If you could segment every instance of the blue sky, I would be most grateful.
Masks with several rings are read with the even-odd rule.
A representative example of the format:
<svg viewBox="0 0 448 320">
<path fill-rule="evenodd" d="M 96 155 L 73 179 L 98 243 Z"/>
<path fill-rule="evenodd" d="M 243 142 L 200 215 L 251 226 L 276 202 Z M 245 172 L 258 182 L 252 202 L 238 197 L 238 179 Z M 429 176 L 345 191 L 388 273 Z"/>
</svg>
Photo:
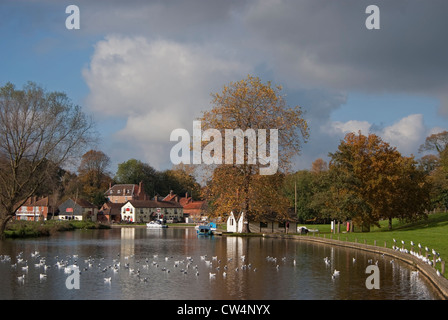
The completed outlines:
<svg viewBox="0 0 448 320">
<path fill-rule="evenodd" d="M 201 0 L 145 1 L 141 0 L 57 1 L 8 0 L 0 2 L 0 86 L 10 81 L 18 87 L 31 80 L 51 91 L 63 91 L 95 119 L 101 142 L 95 147 L 106 153 L 112 160 L 111 172 L 115 173 L 117 164 L 132 158 L 147 162 L 157 169 L 171 168 L 169 153 L 174 143 L 169 141 L 169 133 L 176 128 L 192 129 L 192 121 L 210 107 L 210 94 L 218 91 L 231 81 L 237 81 L 251 74 L 283 86 L 288 104 L 303 106 L 311 129 L 310 138 L 293 164 L 295 169 L 306 169 L 319 157 L 326 159 L 328 152 L 333 152 L 346 133 L 359 130 L 376 133 L 405 155 L 414 154 L 418 159 L 418 148 L 429 134 L 445 130 L 448 126 L 448 46 L 446 39 L 448 1 L 423 2 L 415 0 L 375 1 L 380 10 L 380 30 L 367 30 L 365 9 L 372 1 L 352 0 L 302 0 L 205 1 Z M 66 6 L 76 4 L 80 9 L 80 30 L 69 30 L 65 28 Z"/>
</svg>

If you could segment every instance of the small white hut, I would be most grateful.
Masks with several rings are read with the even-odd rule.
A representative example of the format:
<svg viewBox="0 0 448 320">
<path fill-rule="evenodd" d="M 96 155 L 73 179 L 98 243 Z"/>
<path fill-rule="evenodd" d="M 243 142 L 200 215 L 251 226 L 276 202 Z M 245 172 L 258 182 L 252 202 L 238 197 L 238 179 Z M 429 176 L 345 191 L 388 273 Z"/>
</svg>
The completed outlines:
<svg viewBox="0 0 448 320">
<path fill-rule="evenodd" d="M 242 233 L 244 220 L 244 212 L 241 212 L 238 217 L 235 217 L 235 216 L 232 210 L 227 220 L 227 231 L 230 232 L 235 232 Z"/>
</svg>

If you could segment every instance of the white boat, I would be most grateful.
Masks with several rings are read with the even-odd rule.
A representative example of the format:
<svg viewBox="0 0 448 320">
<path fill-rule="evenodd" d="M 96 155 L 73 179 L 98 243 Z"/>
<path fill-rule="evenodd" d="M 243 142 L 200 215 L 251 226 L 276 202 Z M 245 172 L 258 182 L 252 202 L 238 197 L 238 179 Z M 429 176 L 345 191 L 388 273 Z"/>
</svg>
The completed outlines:
<svg viewBox="0 0 448 320">
<path fill-rule="evenodd" d="M 147 226 L 147 228 L 154 229 L 166 228 L 169 227 L 165 224 L 164 224 L 162 219 L 158 219 L 153 221 L 152 221 L 146 224 Z"/>
</svg>

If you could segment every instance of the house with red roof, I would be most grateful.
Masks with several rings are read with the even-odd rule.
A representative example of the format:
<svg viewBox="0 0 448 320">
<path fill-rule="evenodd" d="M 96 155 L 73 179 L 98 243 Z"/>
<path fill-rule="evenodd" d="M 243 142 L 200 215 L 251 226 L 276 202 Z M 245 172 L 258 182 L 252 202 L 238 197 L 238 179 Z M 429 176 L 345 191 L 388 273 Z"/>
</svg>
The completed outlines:
<svg viewBox="0 0 448 320">
<path fill-rule="evenodd" d="M 51 219 L 54 209 L 50 204 L 49 197 L 45 197 L 40 199 L 37 197 L 31 197 L 16 211 L 16 220 L 39 221 Z"/>
</svg>

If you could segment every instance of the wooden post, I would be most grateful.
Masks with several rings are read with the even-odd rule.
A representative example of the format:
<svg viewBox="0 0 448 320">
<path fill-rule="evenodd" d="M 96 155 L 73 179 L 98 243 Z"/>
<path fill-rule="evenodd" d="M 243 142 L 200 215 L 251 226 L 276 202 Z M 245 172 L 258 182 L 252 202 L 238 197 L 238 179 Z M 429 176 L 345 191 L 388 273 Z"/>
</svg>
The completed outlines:
<svg viewBox="0 0 448 320">
<path fill-rule="evenodd" d="M 387 241 L 384 242 L 384 247 L 387 248 Z"/>
<path fill-rule="evenodd" d="M 374 246 L 378 245 L 377 244 L 376 240 L 374 240 Z"/>
<path fill-rule="evenodd" d="M 441 274 L 444 275 L 445 273 L 445 262 L 443 259 L 441 262 Z"/>
</svg>

